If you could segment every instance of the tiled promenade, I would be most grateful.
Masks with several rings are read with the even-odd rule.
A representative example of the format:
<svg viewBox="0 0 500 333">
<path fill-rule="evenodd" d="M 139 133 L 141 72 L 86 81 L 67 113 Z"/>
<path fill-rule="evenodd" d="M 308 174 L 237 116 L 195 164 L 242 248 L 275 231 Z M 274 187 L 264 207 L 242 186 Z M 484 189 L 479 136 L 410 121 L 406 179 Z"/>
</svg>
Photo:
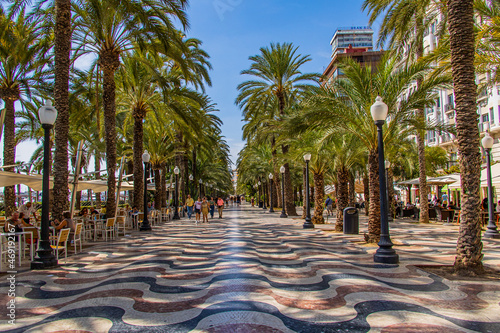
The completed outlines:
<svg viewBox="0 0 500 333">
<path fill-rule="evenodd" d="M 415 264 L 453 264 L 458 226 L 423 225 L 399 222 L 390 226 L 402 263 L 398 266 L 375 265 L 371 257 L 376 248 L 362 244 L 363 235 L 345 235 L 319 230 L 331 227 L 303 231 L 301 220 L 279 219 L 279 212 L 273 215 L 244 204 L 241 208 L 229 208 L 223 220 L 214 219 L 209 225 L 194 225 L 193 221 L 170 222 L 155 228 L 152 233 L 133 232 L 130 237 L 122 237 L 111 244 L 99 244 L 76 256 L 56 270 L 24 272 L 17 274 L 16 325 L 9 325 L 6 320 L 6 275 L 1 275 L 0 331 L 9 332 L 337 332 L 500 332 L 500 282 L 476 282 L 450 281 L 414 268 Z M 500 266 L 500 240 L 484 240 L 485 264 Z M 366 231 L 366 222 L 363 218 L 361 231 Z"/>
</svg>

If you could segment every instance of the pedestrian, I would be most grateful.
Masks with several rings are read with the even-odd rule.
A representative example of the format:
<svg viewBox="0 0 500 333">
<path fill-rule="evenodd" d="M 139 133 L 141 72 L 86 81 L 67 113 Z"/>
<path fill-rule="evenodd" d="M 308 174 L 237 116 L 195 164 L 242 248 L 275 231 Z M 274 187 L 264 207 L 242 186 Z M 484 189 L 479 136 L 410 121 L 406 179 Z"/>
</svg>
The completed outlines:
<svg viewBox="0 0 500 333">
<path fill-rule="evenodd" d="M 204 197 L 201 206 L 201 210 L 203 218 L 203 222 L 201 223 L 208 223 L 209 204 L 206 197 Z"/>
<path fill-rule="evenodd" d="M 210 197 L 209 203 L 210 211 L 210 215 L 213 220 L 214 215 L 215 205 L 215 203 L 213 197 Z"/>
<path fill-rule="evenodd" d="M 255 200 L 253 196 L 251 199 L 251 205 L 253 208 L 255 204 Z"/>
<path fill-rule="evenodd" d="M 194 208 L 195 208 L 196 219 L 196 223 L 201 222 L 200 216 L 201 212 L 201 207 L 202 203 L 201 198 L 197 198 L 199 199 L 195 202 Z"/>
<path fill-rule="evenodd" d="M 325 202 L 325 205 L 327 209 L 327 213 L 329 217 L 332 213 L 333 215 L 333 200 L 329 197 L 331 196 L 328 196 Z"/>
<path fill-rule="evenodd" d="M 193 213 L 194 201 L 191 197 L 192 196 L 188 195 L 186 200 L 185 205 L 187 209 L 188 219 L 191 219 L 191 217 Z"/>
<path fill-rule="evenodd" d="M 28 203 L 24 204 L 19 207 L 19 213 L 24 213 L 24 221 L 25 223 L 29 223 L 30 217 L 32 214 L 36 221 L 36 209 L 32 204 L 31 202 L 26 202 Z"/>
<path fill-rule="evenodd" d="M 221 219 L 223 214 L 224 205 L 224 201 L 220 196 L 217 201 L 218 211 L 219 215 L 219 219 Z"/>
</svg>

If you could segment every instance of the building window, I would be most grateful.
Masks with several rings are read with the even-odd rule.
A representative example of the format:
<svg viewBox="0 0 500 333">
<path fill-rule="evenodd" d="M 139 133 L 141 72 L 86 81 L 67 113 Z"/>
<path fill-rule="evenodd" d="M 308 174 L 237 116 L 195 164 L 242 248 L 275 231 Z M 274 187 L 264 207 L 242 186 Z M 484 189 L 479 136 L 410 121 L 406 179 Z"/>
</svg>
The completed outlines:
<svg viewBox="0 0 500 333">
<path fill-rule="evenodd" d="M 492 106 L 490 109 L 490 113 L 489 120 L 490 118 L 492 125 L 494 122 L 494 109 Z"/>
<path fill-rule="evenodd" d="M 439 98 L 438 96 L 437 100 L 436 104 L 437 102 L 437 105 L 438 109 L 441 105 L 440 96 Z"/>
</svg>

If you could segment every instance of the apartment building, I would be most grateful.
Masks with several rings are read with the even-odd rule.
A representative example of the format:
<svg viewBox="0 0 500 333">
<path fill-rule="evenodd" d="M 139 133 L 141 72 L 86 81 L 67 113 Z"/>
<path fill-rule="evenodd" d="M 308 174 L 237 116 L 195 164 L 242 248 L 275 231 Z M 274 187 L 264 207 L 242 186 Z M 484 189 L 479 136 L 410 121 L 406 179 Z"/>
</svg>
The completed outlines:
<svg viewBox="0 0 500 333">
<path fill-rule="evenodd" d="M 338 66 L 342 59 L 347 58 L 351 58 L 360 63 L 363 64 L 372 66 L 372 70 L 376 70 L 376 65 L 384 53 L 384 51 L 373 51 L 373 34 L 374 32 L 371 27 L 362 26 L 358 27 L 348 27 L 338 28 L 335 32 L 330 43 L 332 50 L 331 61 L 324 71 L 321 83 L 325 84 L 342 75 L 342 71 Z"/>
<path fill-rule="evenodd" d="M 477 108 L 477 112 L 479 116 L 479 130 L 482 136 L 489 129 L 495 143 L 492 152 L 492 161 L 500 161 L 500 86 L 485 86 L 489 79 L 486 75 L 477 75 L 476 82 L 478 86 Z M 431 122 L 435 121 L 446 124 L 455 125 L 455 101 L 452 89 L 444 89 L 437 92 L 438 96 L 434 106 L 425 110 L 427 119 Z M 425 138 L 427 146 L 438 146 L 444 148 L 448 153 L 450 157 L 450 165 L 456 164 L 457 158 L 457 145 L 455 136 L 452 134 L 434 131 L 428 131 Z M 424 41 L 424 54 L 431 52 L 437 47 L 439 40 L 436 35 L 436 31 L 443 17 L 439 15 L 425 34 Z"/>
</svg>

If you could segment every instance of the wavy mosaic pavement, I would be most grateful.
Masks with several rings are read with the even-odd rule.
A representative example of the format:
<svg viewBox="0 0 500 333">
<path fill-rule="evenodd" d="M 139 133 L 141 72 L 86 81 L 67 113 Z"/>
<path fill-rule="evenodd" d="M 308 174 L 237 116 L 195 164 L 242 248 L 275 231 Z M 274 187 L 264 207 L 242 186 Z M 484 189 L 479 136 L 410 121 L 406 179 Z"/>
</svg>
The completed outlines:
<svg viewBox="0 0 500 333">
<path fill-rule="evenodd" d="M 403 262 L 398 266 L 374 264 L 372 258 L 375 248 L 355 243 L 363 236 L 333 234 L 319 230 L 302 230 L 300 220 L 281 219 L 257 209 L 244 206 L 228 210 L 224 220 L 213 219 L 209 225 L 196 225 L 186 220 L 155 227 L 152 233 L 134 233 L 109 244 L 99 244 L 84 253 L 74 256 L 59 268 L 48 271 L 34 271 L 17 274 L 16 325 L 10 325 L 5 321 L 0 321 L 0 331 L 13 332 L 263 332 L 500 332 L 500 282 L 476 282 L 450 281 L 416 268 L 413 264 L 450 263 L 456 240 L 456 228 L 410 226 L 402 223 L 392 230 L 402 245 L 397 248 Z M 487 240 L 485 244 L 485 258 L 495 265 L 500 251 L 500 240 Z M 7 303 L 6 283 L 0 283 L 2 304 Z M 5 319 L 7 309 L 0 307 L 0 316 Z"/>
</svg>

